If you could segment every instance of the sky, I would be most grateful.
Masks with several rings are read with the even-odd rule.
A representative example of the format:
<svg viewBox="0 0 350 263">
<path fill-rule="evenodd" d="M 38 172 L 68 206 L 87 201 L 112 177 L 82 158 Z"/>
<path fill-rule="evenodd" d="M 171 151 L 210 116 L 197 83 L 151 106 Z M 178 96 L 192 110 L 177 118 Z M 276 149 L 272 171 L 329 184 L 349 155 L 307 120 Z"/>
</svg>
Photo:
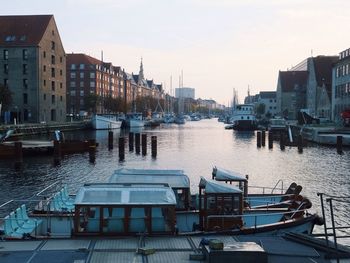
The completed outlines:
<svg viewBox="0 0 350 263">
<path fill-rule="evenodd" d="M 348 13 L 350 6 L 350 0 L 122 0 L 13 0 L 1 2 L 0 15 L 53 14 L 65 49 L 66 53 L 84 53 L 99 59 L 103 50 L 103 60 L 122 67 L 128 72 L 138 73 L 141 57 L 143 61 L 145 77 L 163 84 L 167 93 L 179 86 L 179 78 L 183 71 L 183 86 L 194 88 L 196 98 L 212 99 L 227 106 L 233 97 L 233 89 L 237 90 L 241 103 L 247 94 L 249 86 L 250 94 L 255 94 L 261 91 L 276 91 L 278 71 L 288 69 L 310 56 L 325 55 L 336 55 L 343 50 L 350 48 L 350 36 L 348 32 L 350 21 Z"/>
</svg>

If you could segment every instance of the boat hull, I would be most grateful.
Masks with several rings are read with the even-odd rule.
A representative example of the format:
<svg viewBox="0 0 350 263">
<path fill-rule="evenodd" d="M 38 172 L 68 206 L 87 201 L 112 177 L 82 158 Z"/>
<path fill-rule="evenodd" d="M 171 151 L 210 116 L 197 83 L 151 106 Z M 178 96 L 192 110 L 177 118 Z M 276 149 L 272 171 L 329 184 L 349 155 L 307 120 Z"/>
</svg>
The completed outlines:
<svg viewBox="0 0 350 263">
<path fill-rule="evenodd" d="M 234 130 L 245 131 L 253 131 L 257 129 L 257 122 L 254 120 L 236 120 L 234 123 L 233 128 Z"/>
<path fill-rule="evenodd" d="M 114 129 L 120 129 L 122 124 L 122 121 L 120 121 L 116 120 L 116 117 L 112 118 L 105 117 L 103 116 L 95 115 L 92 119 L 92 125 L 95 130 Z"/>
</svg>

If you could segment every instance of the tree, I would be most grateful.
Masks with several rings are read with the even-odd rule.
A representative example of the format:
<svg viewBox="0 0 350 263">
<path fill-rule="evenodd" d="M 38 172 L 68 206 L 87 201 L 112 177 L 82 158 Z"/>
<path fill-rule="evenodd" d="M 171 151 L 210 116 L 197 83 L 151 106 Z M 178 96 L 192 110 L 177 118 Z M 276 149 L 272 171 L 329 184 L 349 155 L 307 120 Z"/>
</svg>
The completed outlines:
<svg viewBox="0 0 350 263">
<path fill-rule="evenodd" d="M 95 113 L 96 113 L 97 104 L 100 100 L 100 96 L 99 96 L 96 94 L 87 94 L 89 95 L 85 96 L 84 101 L 85 106 L 90 112 Z"/>
<path fill-rule="evenodd" d="M 5 111 L 9 110 L 12 104 L 13 100 L 12 96 L 13 94 L 8 87 L 1 84 L 0 85 L 0 103 L 2 104 L 1 111 Z"/>
</svg>

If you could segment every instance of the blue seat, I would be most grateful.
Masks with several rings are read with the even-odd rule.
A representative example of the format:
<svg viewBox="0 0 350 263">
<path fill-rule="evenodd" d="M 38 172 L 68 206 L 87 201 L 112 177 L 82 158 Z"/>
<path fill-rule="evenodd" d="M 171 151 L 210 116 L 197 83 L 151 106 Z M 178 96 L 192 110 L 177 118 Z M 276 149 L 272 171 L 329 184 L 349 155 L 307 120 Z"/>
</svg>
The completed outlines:
<svg viewBox="0 0 350 263">
<path fill-rule="evenodd" d="M 13 230 L 18 233 L 25 234 L 30 234 L 35 230 L 35 226 L 33 227 L 21 227 L 18 223 L 14 212 L 11 212 L 9 216 L 10 223 L 12 230 Z"/>
<path fill-rule="evenodd" d="M 36 226 L 35 222 L 30 220 L 26 221 L 23 217 L 21 208 L 20 207 L 16 209 L 15 212 L 18 225 L 26 228 L 27 227 L 34 227 Z"/>
<path fill-rule="evenodd" d="M 17 232 L 16 230 L 12 228 L 11 224 L 11 220 L 9 216 L 6 216 L 4 219 L 4 230 L 5 234 L 7 237 L 16 238 L 20 239 L 23 238 L 23 233 Z"/>
<path fill-rule="evenodd" d="M 36 228 L 42 224 L 42 220 L 33 218 L 29 218 L 28 214 L 27 213 L 26 205 L 24 203 L 20 208 L 21 214 L 19 217 L 19 213 L 18 209 L 16 210 L 17 214 L 17 221 L 24 221 L 25 224 L 31 226 L 31 225 L 35 225 Z"/>
<path fill-rule="evenodd" d="M 74 209 L 74 205 L 68 205 L 63 202 L 60 197 L 60 195 L 61 194 L 57 193 L 53 196 L 51 203 L 51 208 L 50 206 L 51 211 L 73 211 Z"/>
<path fill-rule="evenodd" d="M 67 186 L 64 186 L 61 191 L 62 191 L 62 193 L 64 200 L 68 203 L 74 204 L 74 199 L 70 197 L 67 189 Z"/>
<path fill-rule="evenodd" d="M 58 196 L 60 199 L 60 200 L 64 206 L 69 207 L 74 207 L 74 201 L 71 200 L 66 198 L 64 195 L 63 190 L 62 190 L 58 192 Z"/>
</svg>

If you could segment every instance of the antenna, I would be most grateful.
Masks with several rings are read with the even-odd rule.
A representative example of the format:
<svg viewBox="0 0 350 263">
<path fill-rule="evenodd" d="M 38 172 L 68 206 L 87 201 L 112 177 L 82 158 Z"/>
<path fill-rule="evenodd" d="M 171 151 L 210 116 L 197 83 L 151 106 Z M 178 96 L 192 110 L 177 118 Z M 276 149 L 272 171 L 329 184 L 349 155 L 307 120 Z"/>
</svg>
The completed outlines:
<svg viewBox="0 0 350 263">
<path fill-rule="evenodd" d="M 103 63 L 103 50 L 101 50 L 101 60 Z"/>
<path fill-rule="evenodd" d="M 313 57 L 313 49 L 311 49 L 311 57 Z"/>
</svg>

